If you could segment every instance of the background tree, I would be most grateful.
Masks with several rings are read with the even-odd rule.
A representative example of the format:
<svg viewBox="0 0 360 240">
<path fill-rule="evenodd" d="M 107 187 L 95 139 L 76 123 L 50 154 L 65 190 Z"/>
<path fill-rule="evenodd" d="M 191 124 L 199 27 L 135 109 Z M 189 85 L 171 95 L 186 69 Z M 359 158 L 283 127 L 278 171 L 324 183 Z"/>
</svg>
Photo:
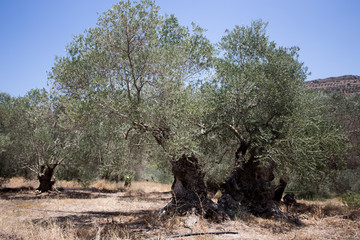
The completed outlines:
<svg viewBox="0 0 360 240">
<path fill-rule="evenodd" d="M 350 96 L 347 99 L 344 94 L 333 93 L 325 95 L 326 101 L 326 111 L 328 119 L 339 123 L 343 128 L 348 138 L 349 147 L 345 159 L 345 165 L 342 171 L 338 172 L 336 177 L 333 180 L 329 186 L 330 190 L 334 190 L 338 193 L 344 193 L 348 191 L 360 192 L 359 170 L 360 168 L 360 153 L 359 149 L 360 143 L 360 98 L 359 94 Z"/>
<path fill-rule="evenodd" d="M 287 180 L 293 190 L 316 194 L 326 194 L 330 192 L 329 186 L 333 184 L 333 179 L 344 166 L 344 158 L 348 148 L 347 144 L 348 138 L 341 124 L 330 117 L 328 109 L 329 105 L 328 95 L 318 92 L 303 90 L 297 101 L 296 108 L 292 115 L 285 120 L 284 133 L 283 138 L 278 140 L 275 145 L 271 148 L 271 155 L 277 166 L 277 174 Z"/>
<path fill-rule="evenodd" d="M 13 115 L 15 111 L 14 104 L 14 99 L 8 94 L 4 93 L 0 93 L 0 176 L 4 178 L 8 178 L 14 176 L 15 174 L 14 162 L 11 161 L 11 149 L 13 146 L 10 136 L 13 124 L 14 119 Z M 19 118 L 18 121 L 22 121 Z"/>
<path fill-rule="evenodd" d="M 21 175 L 27 177 L 32 177 L 31 172 L 35 173 L 40 183 L 38 191 L 48 191 L 52 189 L 55 182 L 53 173 L 56 167 L 64 160 L 68 158 L 67 156 L 75 138 L 68 130 L 61 127 L 58 120 L 59 106 L 55 100 L 50 98 L 49 94 L 43 89 L 36 89 L 29 92 L 24 97 L 12 98 L 6 97 L 7 100 L 2 102 L 1 107 L 5 114 L 2 117 L 2 135 L 11 143 L 5 146 L 1 155 L 3 163 L 11 163 L 11 176 Z"/>
</svg>

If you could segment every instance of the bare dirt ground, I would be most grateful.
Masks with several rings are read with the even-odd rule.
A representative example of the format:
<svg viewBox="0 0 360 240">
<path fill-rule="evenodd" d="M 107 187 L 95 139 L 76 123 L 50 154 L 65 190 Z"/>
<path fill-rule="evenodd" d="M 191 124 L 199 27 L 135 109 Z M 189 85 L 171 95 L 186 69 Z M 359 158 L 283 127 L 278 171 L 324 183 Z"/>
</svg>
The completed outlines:
<svg viewBox="0 0 360 240">
<path fill-rule="evenodd" d="M 240 215 L 238 220 L 220 223 L 213 223 L 193 215 L 181 217 L 158 217 L 159 210 L 165 206 L 170 200 L 170 185 L 147 182 L 135 182 L 130 189 L 124 189 L 117 185 L 100 182 L 86 188 L 65 182 L 60 183 L 60 191 L 50 193 L 36 194 L 33 189 L 37 182 L 28 182 L 24 184 L 9 183 L 0 189 L 0 239 L 120 239 L 171 239 L 180 234 L 219 232 L 233 232 L 233 234 L 188 236 L 180 237 L 175 239 L 316 239 L 360 239 L 360 210 L 349 210 L 337 200 L 329 200 L 325 202 L 308 202 L 302 201 L 301 207 L 296 210 L 290 209 L 294 214 L 298 214 L 303 224 L 299 227 L 286 222 L 259 218 L 246 214 Z"/>
</svg>

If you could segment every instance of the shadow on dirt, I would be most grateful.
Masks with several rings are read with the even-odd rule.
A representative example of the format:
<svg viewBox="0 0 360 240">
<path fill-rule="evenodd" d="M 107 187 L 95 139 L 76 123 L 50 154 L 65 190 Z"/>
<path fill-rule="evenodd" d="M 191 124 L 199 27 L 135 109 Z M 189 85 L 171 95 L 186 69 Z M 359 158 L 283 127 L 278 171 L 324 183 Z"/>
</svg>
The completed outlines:
<svg viewBox="0 0 360 240">
<path fill-rule="evenodd" d="M 60 188 L 55 191 L 48 192 L 44 193 L 36 193 L 34 188 L 22 187 L 20 188 L 0 188 L 0 199 L 9 200 L 26 200 L 49 199 L 87 199 L 102 198 L 107 197 L 106 194 L 113 193 L 121 192 L 123 190 L 113 190 L 90 188 Z"/>
<path fill-rule="evenodd" d="M 128 217 L 130 216 L 134 218 L 140 218 L 151 213 L 151 210 L 141 210 L 137 211 L 131 211 L 127 212 L 115 211 L 92 211 L 82 212 L 72 215 L 63 216 L 51 218 L 45 220 L 42 218 L 32 220 L 34 224 L 43 224 L 54 223 L 63 224 L 67 222 L 72 222 L 75 226 L 84 227 L 92 225 L 92 220 L 97 220 L 101 223 L 101 220 L 110 221 L 111 218 L 116 217 Z"/>
<path fill-rule="evenodd" d="M 75 237 L 79 239 L 143 239 L 147 239 L 154 226 L 160 224 L 158 216 L 158 211 L 150 210 L 107 211 L 88 211 L 78 212 L 54 210 L 58 216 L 46 218 L 36 218 L 31 220 L 33 224 L 46 228 L 53 228 L 55 225 L 65 232 L 69 231 L 75 234 Z M 24 188 L 0 188 L 0 199 L 9 200 L 21 200 L 54 199 L 84 199 L 107 198 L 115 198 L 121 201 L 137 201 L 156 202 L 163 201 L 168 202 L 171 197 L 171 192 L 156 192 L 146 193 L 140 190 L 129 190 L 120 194 L 116 194 L 124 190 L 112 190 L 92 188 L 61 188 L 56 191 L 45 193 L 36 193 L 34 189 Z M 53 210 L 40 209 L 35 210 L 51 212 Z"/>
<path fill-rule="evenodd" d="M 170 191 L 166 192 L 156 192 L 146 193 L 142 191 L 129 191 L 129 192 L 122 196 L 120 196 L 116 197 L 120 200 L 130 200 L 130 201 L 134 200 L 150 202 L 169 201 L 171 198 L 171 193 Z"/>
<path fill-rule="evenodd" d="M 26 191 L 36 190 L 32 187 L 21 187 L 19 188 L 0 188 L 0 193 L 10 193 L 8 192 L 14 193 Z"/>
<path fill-rule="evenodd" d="M 100 240 L 108 234 L 112 234 L 117 233 L 119 238 L 136 239 L 134 235 L 139 236 L 151 230 L 148 224 L 147 219 L 151 218 L 154 214 L 154 211 L 148 210 L 140 210 L 138 211 L 131 211 L 127 212 L 115 211 L 106 212 L 100 211 L 93 211 L 83 212 L 71 215 L 55 217 L 47 219 L 39 218 L 32 221 L 36 225 L 40 225 L 45 228 L 53 226 L 55 224 L 66 230 L 67 226 L 73 229 L 77 229 L 76 234 L 80 239 L 93 239 L 100 235 Z M 127 222 L 120 219 L 129 219 Z"/>
</svg>

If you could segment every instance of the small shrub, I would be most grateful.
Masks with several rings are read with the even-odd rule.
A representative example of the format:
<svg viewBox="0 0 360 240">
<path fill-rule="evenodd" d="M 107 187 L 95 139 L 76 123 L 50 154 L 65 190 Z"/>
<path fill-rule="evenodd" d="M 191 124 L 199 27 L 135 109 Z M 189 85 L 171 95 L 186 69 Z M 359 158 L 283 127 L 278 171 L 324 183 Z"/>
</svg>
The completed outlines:
<svg viewBox="0 0 360 240">
<path fill-rule="evenodd" d="M 124 175 L 124 179 L 125 183 L 124 182 L 124 187 L 131 187 L 131 184 L 135 177 L 135 173 L 132 172 Z"/>
<path fill-rule="evenodd" d="M 355 192 L 350 191 L 345 194 L 341 196 L 341 201 L 345 204 L 350 208 L 353 209 L 360 208 L 360 194 L 355 193 Z"/>
</svg>

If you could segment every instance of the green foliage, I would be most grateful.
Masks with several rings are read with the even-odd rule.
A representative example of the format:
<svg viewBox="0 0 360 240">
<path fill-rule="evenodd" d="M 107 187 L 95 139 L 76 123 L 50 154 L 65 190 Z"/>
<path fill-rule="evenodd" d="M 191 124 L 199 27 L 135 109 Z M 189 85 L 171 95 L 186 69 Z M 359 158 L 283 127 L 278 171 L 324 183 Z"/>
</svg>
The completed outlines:
<svg viewBox="0 0 360 240">
<path fill-rule="evenodd" d="M 275 43 L 270 41 L 266 33 L 267 24 L 260 21 L 255 21 L 249 26 L 241 27 L 237 26 L 232 30 L 227 32 L 219 44 L 219 50 L 221 54 L 215 61 L 215 77 L 203 85 L 201 89 L 203 100 L 205 104 L 205 115 L 202 126 L 204 135 L 203 140 L 204 151 L 208 152 L 210 168 L 217 164 L 225 166 L 223 175 L 227 175 L 228 167 L 235 157 L 235 153 L 240 146 L 244 147 L 243 156 L 246 161 L 253 159 L 264 162 L 273 161 L 270 150 L 274 145 L 277 139 L 282 138 L 285 119 L 292 115 L 296 107 L 296 100 L 304 86 L 303 82 L 307 74 L 303 64 L 297 60 L 298 56 L 296 47 L 291 48 L 277 47 Z M 210 142 L 210 148 L 207 147 Z"/>
<path fill-rule="evenodd" d="M 165 168 L 161 168 L 155 165 L 151 165 L 149 166 L 145 166 L 145 167 L 142 173 L 141 178 L 142 180 L 158 182 L 166 184 L 172 183 L 174 179 L 171 172 L 170 167 L 168 166 Z M 171 165 L 169 163 L 169 161 L 167 165 Z"/>
<path fill-rule="evenodd" d="M 333 179 L 334 190 L 338 193 L 344 193 L 348 190 L 358 192 L 360 189 L 359 175 L 360 163 L 360 151 L 358 146 L 360 145 L 360 122 L 357 120 L 360 119 L 360 95 L 356 95 L 346 98 L 344 94 L 334 93 L 332 94 L 327 94 L 326 97 L 325 113 L 327 118 L 331 121 L 335 122 L 341 126 L 345 135 L 346 135 L 348 144 L 347 147 L 347 151 L 345 156 L 344 169 L 338 172 L 336 176 Z"/>
<path fill-rule="evenodd" d="M 337 171 L 343 168 L 344 164 L 343 160 L 347 149 L 346 143 L 347 139 L 340 125 L 328 118 L 326 110 L 327 100 L 327 96 L 319 93 L 304 91 L 297 102 L 296 109 L 290 117 L 286 119 L 283 131 L 283 138 L 278 140 L 271 149 L 272 157 L 277 164 L 280 175 L 290 176 L 289 181 L 298 181 L 298 184 L 303 186 L 314 185 L 315 189 L 304 189 L 308 191 L 313 190 L 318 194 L 321 189 L 328 188 L 329 178 L 336 175 Z M 317 181 L 316 185 L 312 184 Z"/>
<path fill-rule="evenodd" d="M 220 49 L 223 53 L 223 58 L 219 58 L 216 62 L 216 77 L 213 84 L 213 88 L 215 104 L 214 115 L 221 124 L 226 138 L 237 137 L 239 141 L 244 141 L 251 145 L 267 145 L 278 131 L 282 128 L 283 117 L 290 115 L 294 107 L 294 100 L 302 86 L 302 83 L 306 76 L 306 71 L 302 68 L 302 64 L 297 61 L 297 48 L 290 48 L 276 47 L 275 43 L 269 41 L 265 33 L 266 24 L 260 21 L 252 23 L 251 27 L 235 27 L 233 31 L 228 31 L 226 36 L 222 38 L 220 45 Z"/>
<path fill-rule="evenodd" d="M 38 173 L 41 165 L 48 164 L 58 164 L 63 161 L 68 159 L 70 150 L 76 143 L 76 134 L 61 126 L 59 122 L 59 114 L 61 111 L 61 104 L 55 99 L 51 99 L 48 92 L 43 89 L 36 89 L 27 93 L 27 96 L 16 98 L 6 98 L 6 102 L 1 102 L 1 110 L 6 109 L 6 114 L 2 115 L 1 123 L 2 129 L 0 136 L 7 141 L 7 144 L 2 144 L 1 162 L 3 175 L 14 176 L 19 174 L 28 177 Z"/>
<path fill-rule="evenodd" d="M 350 191 L 349 191 L 345 194 L 344 194 L 340 197 L 341 201 L 349 207 L 349 208 L 354 209 L 360 208 L 360 194 L 358 194 L 354 192 Z"/>
<path fill-rule="evenodd" d="M 8 177 L 12 175 L 11 166 L 11 162 L 9 158 L 6 156 L 10 153 L 7 153 L 12 142 L 6 125 L 7 125 L 8 117 L 10 113 L 11 109 L 9 107 L 10 103 L 12 100 L 10 96 L 10 95 L 4 93 L 0 93 L 0 176 L 3 177 Z"/>
<path fill-rule="evenodd" d="M 49 78 L 56 93 L 61 97 L 66 97 L 69 105 L 65 111 L 72 125 L 75 121 L 86 126 L 90 122 L 98 121 L 95 126 L 101 123 L 110 126 L 115 130 L 111 133 L 104 129 L 104 137 L 109 140 L 105 148 L 98 144 L 89 148 L 101 150 L 101 158 L 100 171 L 104 174 L 108 174 L 109 170 L 121 166 L 126 169 L 133 170 L 146 155 L 149 146 L 155 142 L 160 145 L 167 156 L 167 160 L 174 159 L 185 152 L 191 152 L 196 151 L 197 145 L 193 137 L 197 133 L 198 129 L 195 124 L 201 113 L 191 82 L 210 66 L 213 50 L 212 45 L 203 35 L 204 30 L 194 24 L 191 30 L 181 26 L 173 15 L 167 16 L 161 16 L 156 5 L 151 1 L 144 0 L 139 2 L 120 2 L 111 9 L 100 16 L 97 26 L 74 38 L 67 48 L 67 56 L 58 58 L 52 70 L 49 74 Z M 120 172 L 115 169 L 115 175 Z M 106 118 L 112 119 L 107 122 Z"/>
<path fill-rule="evenodd" d="M 125 181 L 124 186 L 126 187 L 130 187 L 133 180 L 134 180 L 135 176 L 135 172 L 127 171 L 129 172 L 125 174 L 124 177 L 124 183 Z"/>
<path fill-rule="evenodd" d="M 6 149 L 11 143 L 9 135 L 6 130 L 6 122 L 7 116 L 11 113 L 8 113 L 12 110 L 10 109 L 9 108 L 10 103 L 12 100 L 11 96 L 5 93 L 0 93 L 0 154 L 6 152 Z"/>
<path fill-rule="evenodd" d="M 359 98 L 348 101 L 338 96 L 329 96 L 305 91 L 304 82 L 308 71 L 298 59 L 298 47 L 278 47 L 266 34 L 267 23 L 255 21 L 249 26 L 236 26 L 232 31 L 228 30 L 215 49 L 204 35 L 204 30 L 195 24 L 190 28 L 182 27 L 175 16 L 160 15 L 158 6 L 151 0 L 121 1 L 99 17 L 96 27 L 92 28 L 77 36 L 68 44 L 66 56 L 56 58 L 54 66 L 49 74 L 49 80 L 52 87 L 51 94 L 43 90 L 32 90 L 25 97 L 13 98 L 6 94 L 0 94 L 0 176 L 29 175 L 28 168 L 36 172 L 41 164 L 62 162 L 64 166 L 59 169 L 59 177 L 66 179 L 79 179 L 84 182 L 100 177 L 112 180 L 118 180 L 128 176 L 131 180 L 144 174 L 161 181 L 169 181 L 171 162 L 184 154 L 196 154 L 200 159 L 207 180 L 220 184 L 229 176 L 235 166 L 235 153 L 242 146 L 244 161 L 254 160 L 266 164 L 275 163 L 278 175 L 300 186 L 313 186 L 312 182 L 323 183 L 324 189 L 336 178 L 347 148 L 346 141 L 350 139 L 352 147 L 351 159 L 355 170 L 358 159 L 358 123 L 352 120 L 359 116 Z"/>
<path fill-rule="evenodd" d="M 347 191 L 360 192 L 360 168 L 355 168 L 353 169 L 347 168 L 344 169 L 338 172 L 333 183 L 333 187 L 332 189 L 337 193 L 342 194 L 346 192 Z"/>
<path fill-rule="evenodd" d="M 206 83 L 201 88 L 205 106 L 205 111 L 206 116 L 203 121 L 203 148 L 209 158 L 207 162 L 212 178 L 217 175 L 228 176 L 229 166 L 235 166 L 227 158 L 235 158 L 235 153 L 240 147 L 244 161 L 261 161 L 264 165 L 274 163 L 278 175 L 290 182 L 298 182 L 300 186 L 313 185 L 314 181 L 324 183 L 322 189 L 328 189 L 329 179 L 336 174 L 337 170 L 343 168 L 343 159 L 347 148 L 346 143 L 347 139 L 340 125 L 330 120 L 325 108 L 328 106 L 327 97 L 307 92 L 303 82 L 307 74 L 307 69 L 298 60 L 298 47 L 289 48 L 279 47 L 273 42 L 269 41 L 266 31 L 267 24 L 260 21 L 255 21 L 248 27 L 241 27 L 237 26 L 232 30 L 226 32 L 219 45 L 221 56 L 215 60 L 216 75 L 213 80 Z"/>
</svg>

